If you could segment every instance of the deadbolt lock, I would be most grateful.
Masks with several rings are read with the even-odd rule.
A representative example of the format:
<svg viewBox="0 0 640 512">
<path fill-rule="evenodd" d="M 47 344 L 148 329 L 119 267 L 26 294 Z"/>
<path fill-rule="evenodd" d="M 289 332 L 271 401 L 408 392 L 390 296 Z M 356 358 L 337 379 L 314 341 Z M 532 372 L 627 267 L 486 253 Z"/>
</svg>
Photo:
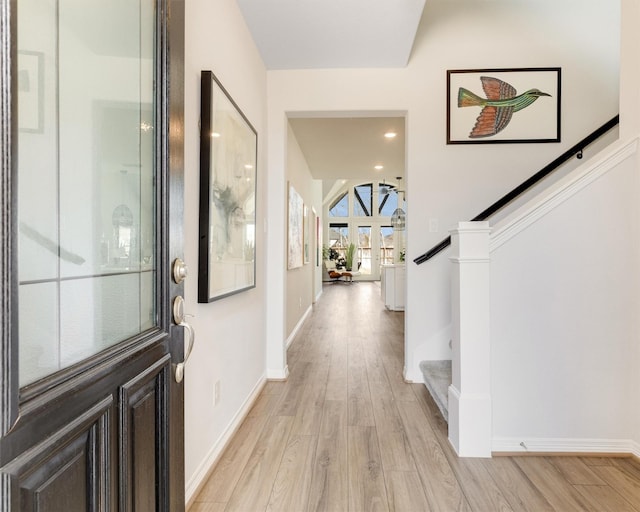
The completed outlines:
<svg viewBox="0 0 640 512">
<path fill-rule="evenodd" d="M 179 284 L 188 276 L 188 268 L 185 262 L 179 258 L 175 258 L 173 265 L 173 278 L 176 283 Z"/>
</svg>

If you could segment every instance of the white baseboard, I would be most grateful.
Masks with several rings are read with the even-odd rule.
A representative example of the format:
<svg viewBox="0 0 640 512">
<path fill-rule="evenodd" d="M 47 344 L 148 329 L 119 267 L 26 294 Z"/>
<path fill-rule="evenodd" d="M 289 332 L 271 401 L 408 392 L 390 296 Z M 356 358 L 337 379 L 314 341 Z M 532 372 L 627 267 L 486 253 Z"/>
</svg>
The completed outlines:
<svg viewBox="0 0 640 512">
<path fill-rule="evenodd" d="M 424 379 L 422 374 L 420 370 L 414 371 L 416 370 L 409 370 L 406 366 L 403 369 L 403 377 L 405 381 L 409 383 L 424 383 Z"/>
<path fill-rule="evenodd" d="M 225 430 L 211 448 L 200 465 L 186 484 L 185 491 L 185 497 L 187 510 L 207 480 L 231 438 L 236 432 L 260 394 L 266 383 L 267 379 L 263 376 L 261 377 L 252 390 Z"/>
<path fill-rule="evenodd" d="M 631 440 L 617 439 L 592 439 L 538 438 L 521 439 L 509 438 L 496 438 L 494 437 L 492 441 L 492 451 L 494 454 L 505 453 L 525 453 L 529 452 L 536 453 L 604 453 L 614 454 L 627 453 L 631 455 L 640 456 L 640 443 Z"/>
<path fill-rule="evenodd" d="M 288 349 L 290 345 L 293 341 L 299 330 L 300 330 L 306 319 L 313 309 L 312 305 L 310 305 L 300 319 L 294 328 L 289 336 L 286 341 L 286 349 Z"/>
<path fill-rule="evenodd" d="M 267 380 L 282 381 L 287 380 L 289 374 L 288 365 L 285 365 L 284 369 L 280 370 L 273 370 L 267 369 Z"/>
</svg>

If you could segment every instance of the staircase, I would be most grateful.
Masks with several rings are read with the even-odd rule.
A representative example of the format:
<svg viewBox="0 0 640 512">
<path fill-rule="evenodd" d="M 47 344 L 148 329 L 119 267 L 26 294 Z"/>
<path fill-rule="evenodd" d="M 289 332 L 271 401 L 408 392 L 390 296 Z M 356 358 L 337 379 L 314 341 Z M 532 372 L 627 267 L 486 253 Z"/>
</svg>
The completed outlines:
<svg viewBox="0 0 640 512">
<path fill-rule="evenodd" d="M 452 360 L 437 360 L 435 361 L 422 361 L 419 366 L 424 378 L 424 383 L 439 409 L 445 420 L 448 422 L 448 389 L 452 382 Z"/>
<path fill-rule="evenodd" d="M 562 154 L 562 155 L 526 180 L 521 184 L 471 220 L 475 222 L 492 220 L 496 223 L 496 214 L 505 215 L 509 213 L 506 207 L 513 208 L 518 205 L 518 201 L 526 201 L 529 194 L 534 194 L 539 190 L 546 187 L 547 182 L 542 181 L 574 158 L 581 160 L 587 147 L 594 143 L 593 151 L 597 151 L 595 146 L 601 143 L 607 144 L 611 142 L 609 138 L 618 135 L 612 130 L 619 124 L 619 116 L 616 116 Z M 419 366 L 424 378 L 424 383 L 448 424 L 448 389 L 452 382 L 451 360 L 432 360 L 430 361 L 422 361 Z M 447 249 L 451 244 L 451 237 L 447 237 L 420 256 L 412 260 L 419 265 L 425 263 L 439 253 Z"/>
</svg>

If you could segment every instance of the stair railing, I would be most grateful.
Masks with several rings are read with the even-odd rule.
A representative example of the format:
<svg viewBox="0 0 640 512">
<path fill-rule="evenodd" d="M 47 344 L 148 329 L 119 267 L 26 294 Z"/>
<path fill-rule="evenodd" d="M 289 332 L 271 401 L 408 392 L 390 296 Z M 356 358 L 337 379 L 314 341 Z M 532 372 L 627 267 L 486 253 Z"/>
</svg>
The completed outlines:
<svg viewBox="0 0 640 512">
<path fill-rule="evenodd" d="M 472 219 L 470 221 L 484 221 L 530 189 L 573 157 L 580 159 L 582 158 L 584 149 L 619 124 L 619 115 L 617 115 L 578 143 L 573 146 L 553 161 L 519 185 Z M 427 261 L 448 247 L 451 243 L 451 237 L 449 236 L 433 246 L 430 250 L 414 259 L 414 263 L 421 264 Z"/>
</svg>

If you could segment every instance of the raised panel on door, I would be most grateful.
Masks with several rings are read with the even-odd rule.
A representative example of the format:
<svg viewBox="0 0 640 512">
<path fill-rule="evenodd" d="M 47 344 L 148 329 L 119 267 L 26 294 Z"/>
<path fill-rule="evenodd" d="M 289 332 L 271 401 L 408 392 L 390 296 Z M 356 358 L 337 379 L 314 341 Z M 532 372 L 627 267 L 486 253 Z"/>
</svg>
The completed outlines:
<svg viewBox="0 0 640 512">
<path fill-rule="evenodd" d="M 110 509 L 111 498 L 108 485 L 111 463 L 110 439 L 113 439 L 111 418 L 113 410 L 113 401 L 110 396 L 70 422 L 63 428 L 52 433 L 49 438 L 17 458 L 5 468 L 4 473 L 10 477 L 12 487 L 17 490 L 13 495 L 10 505 L 12 511 L 37 512 L 68 511 L 78 512 Z"/>
<path fill-rule="evenodd" d="M 119 408 L 120 425 L 119 446 L 120 457 L 119 474 L 122 492 L 120 502 L 122 511 L 132 512 L 162 509 L 168 506 L 167 488 L 164 477 L 166 471 L 168 447 L 168 433 L 166 419 L 169 414 L 169 398 L 166 391 L 167 379 L 171 378 L 171 358 L 167 356 L 151 367 L 122 386 L 120 391 Z"/>
</svg>

